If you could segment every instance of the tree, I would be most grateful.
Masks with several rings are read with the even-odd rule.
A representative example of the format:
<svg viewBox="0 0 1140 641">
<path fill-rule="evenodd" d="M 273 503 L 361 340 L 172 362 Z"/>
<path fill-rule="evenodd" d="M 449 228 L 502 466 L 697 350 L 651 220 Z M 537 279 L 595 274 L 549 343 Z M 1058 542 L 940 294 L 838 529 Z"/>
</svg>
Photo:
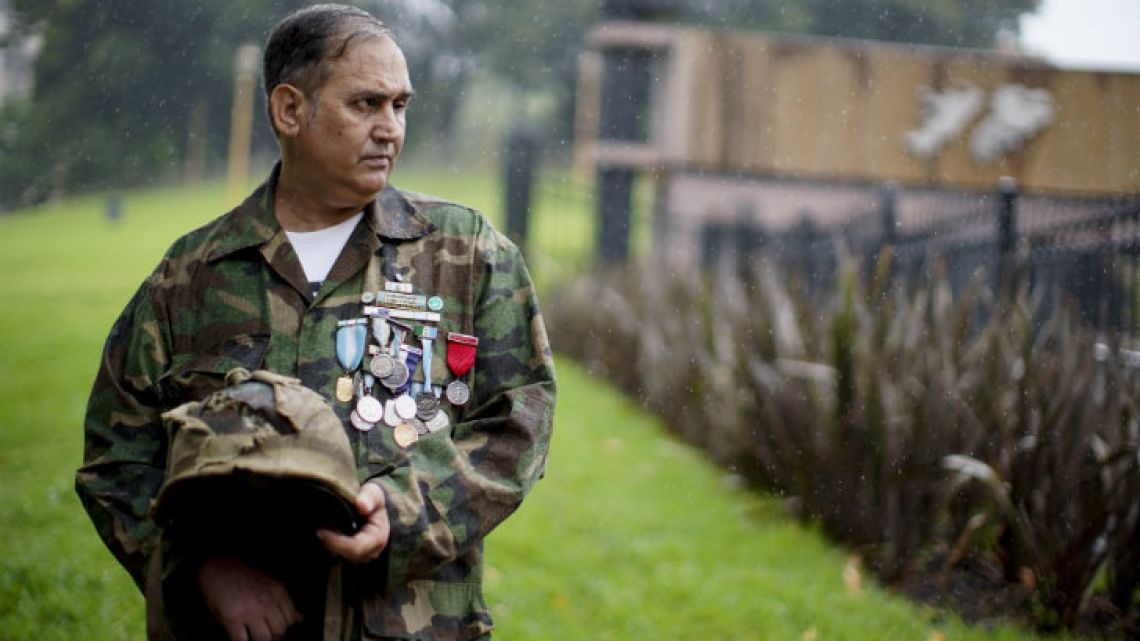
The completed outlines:
<svg viewBox="0 0 1140 641">
<path fill-rule="evenodd" d="M 46 42 L 35 64 L 35 90 L 29 104 L 7 106 L 0 114 L 0 207 L 18 206 L 67 192 L 141 183 L 178 176 L 189 149 L 200 149 L 208 166 L 220 166 L 229 126 L 233 55 L 244 41 L 262 43 L 273 24 L 289 11 L 309 3 L 303 0 L 10 0 L 21 24 L 42 26 Z M 519 97 L 538 94 L 553 98 L 562 106 L 549 122 L 531 123 L 546 131 L 548 140 L 570 139 L 577 60 L 587 29 L 602 18 L 603 0 L 563 0 L 527 6 L 506 0 L 352 0 L 395 26 L 397 38 L 407 53 L 418 94 L 410 114 L 417 145 L 431 133 L 444 144 L 457 137 L 456 114 L 477 68 L 511 87 Z M 678 22 L 961 46 L 990 46 L 998 29 L 1016 29 L 1015 17 L 1037 6 L 1039 0 L 791 0 L 775 3 L 765 0 L 637 0 L 668 3 L 671 20 Z M 255 129 L 261 149 L 273 149 L 272 134 L 265 125 Z"/>
<path fill-rule="evenodd" d="M 35 64 L 35 85 L 30 105 L 8 109 L 1 143 L 7 162 L 0 162 L 0 201 L 17 205 L 76 190 L 142 183 L 178 175 L 186 143 L 188 122 L 197 108 L 200 134 L 206 136 L 208 154 L 219 155 L 224 146 L 228 123 L 234 50 L 245 40 L 261 41 L 274 12 L 268 11 L 269 0 L 250 0 L 240 3 L 212 0 L 189 3 L 172 0 L 12 0 L 17 20 L 24 25 L 42 25 L 45 45 Z"/>
</svg>

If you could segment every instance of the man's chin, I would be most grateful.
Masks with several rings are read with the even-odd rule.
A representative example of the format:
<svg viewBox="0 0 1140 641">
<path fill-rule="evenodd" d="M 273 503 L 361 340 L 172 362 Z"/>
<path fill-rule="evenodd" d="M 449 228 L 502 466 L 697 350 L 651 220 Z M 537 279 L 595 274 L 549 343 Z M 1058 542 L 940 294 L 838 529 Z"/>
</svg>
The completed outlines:
<svg viewBox="0 0 1140 641">
<path fill-rule="evenodd" d="M 386 187 L 390 178 L 392 167 L 387 167 L 382 170 L 376 170 L 369 172 L 364 182 L 370 190 L 374 188 L 377 194 Z"/>
</svg>

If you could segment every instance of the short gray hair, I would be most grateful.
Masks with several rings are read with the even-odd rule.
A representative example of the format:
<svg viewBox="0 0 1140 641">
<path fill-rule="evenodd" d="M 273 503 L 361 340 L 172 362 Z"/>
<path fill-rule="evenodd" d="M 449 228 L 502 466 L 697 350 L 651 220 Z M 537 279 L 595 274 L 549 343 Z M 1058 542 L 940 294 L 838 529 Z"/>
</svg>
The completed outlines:
<svg viewBox="0 0 1140 641">
<path fill-rule="evenodd" d="M 267 97 L 279 84 L 292 84 L 310 96 L 317 94 L 327 79 L 327 63 L 345 55 L 352 43 L 358 39 L 381 38 L 392 40 L 391 32 L 383 22 L 360 8 L 341 4 L 318 4 L 295 11 L 279 22 L 271 33 L 266 44 L 263 63 L 264 85 Z"/>
</svg>

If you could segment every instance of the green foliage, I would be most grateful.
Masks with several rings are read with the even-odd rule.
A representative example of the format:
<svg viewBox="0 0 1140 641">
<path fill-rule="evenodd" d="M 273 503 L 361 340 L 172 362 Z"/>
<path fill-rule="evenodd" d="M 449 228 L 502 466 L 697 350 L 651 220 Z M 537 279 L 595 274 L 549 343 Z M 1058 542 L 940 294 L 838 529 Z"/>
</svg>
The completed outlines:
<svg viewBox="0 0 1140 641">
<path fill-rule="evenodd" d="M 262 42 L 270 25 L 286 9 L 302 5 L 302 1 L 247 0 L 241 3 L 215 0 L 192 2 L 128 0 L 11 0 L 22 29 L 41 28 L 45 45 L 34 65 L 35 80 L 31 114 L 9 116 L 2 121 L 22 153 L 23 175 L 11 174 L 0 164 L 0 202 L 19 206 L 86 189 L 137 184 L 180 175 L 192 109 L 205 111 L 199 135 L 206 137 L 206 161 L 222 159 L 228 131 L 235 51 L 245 41 Z"/>
<path fill-rule="evenodd" d="M 817 34 L 952 46 L 989 47 L 993 44 L 996 31 L 1002 27 L 1016 32 L 1018 15 L 1037 8 L 1040 0 L 1006 0 L 999 2 L 984 0 L 872 0 L 855 3 L 839 0 L 804 0 L 812 17 L 810 31 Z"/>
<path fill-rule="evenodd" d="M 1107 563 L 1119 609 L 1126 614 L 1135 593 L 1136 490 L 1140 464 L 1138 453 L 1140 378 L 1135 356 L 1101 342 L 1059 310 L 1036 332 L 1031 323 L 1036 307 L 1023 291 L 1013 301 L 996 300 L 980 285 L 955 300 L 942 277 L 909 293 L 887 279 L 890 255 L 885 253 L 871 289 L 863 289 L 853 265 L 847 265 L 832 293 L 812 301 L 798 300 L 772 266 L 759 265 L 742 280 L 723 270 L 715 275 L 666 278 L 661 265 L 585 277 L 552 299 L 548 311 L 555 348 L 578 358 L 659 413 L 684 437 L 707 448 L 717 461 L 791 498 L 803 519 L 819 523 L 826 533 L 866 554 L 872 566 L 889 581 L 904 577 L 928 554 L 943 554 L 951 562 L 966 552 L 1002 561 L 1009 581 L 1030 583 L 1037 593 L 1039 626 L 1073 627 L 1096 573 Z M 963 485 L 962 479 L 981 479 L 984 490 Z"/>
<path fill-rule="evenodd" d="M 229 127 L 234 55 L 243 42 L 263 43 L 271 26 L 291 10 L 309 3 L 305 0 L 200 0 L 192 3 L 173 0 L 11 0 L 21 29 L 41 28 L 46 41 L 35 66 L 35 88 L 30 107 L 15 107 L 0 114 L 0 202 L 9 209 L 84 190 L 142 184 L 181 176 L 192 136 L 204 145 L 202 160 L 212 175 L 221 174 Z M 460 131 L 459 110 L 479 111 L 488 108 L 467 98 L 475 82 L 506 86 L 510 122 L 530 121 L 554 153 L 563 154 L 571 138 L 577 59 L 587 30 L 602 17 L 597 0 L 567 0 L 524 11 L 503 0 L 449 0 L 450 20 L 425 20 L 422 15 L 429 3 L 353 0 L 394 25 L 408 56 L 418 95 L 409 115 L 413 146 L 449 158 L 454 142 L 473 132 Z M 1037 0 L 949 2 L 942 0 L 878 0 L 862 3 L 816 0 L 776 3 L 753 0 L 723 0 L 685 5 L 670 18 L 674 22 L 988 47 L 996 30 L 1037 5 Z M 264 102 L 259 92 L 254 147 L 272 156 L 276 144 L 263 122 Z M 473 126 L 485 126 L 485 118 L 475 117 Z"/>
<path fill-rule="evenodd" d="M 851 639 L 929 639 L 937 632 L 957 641 L 1030 641 L 1034 636 L 1005 627 L 976 629 L 858 582 L 858 570 L 846 553 L 829 547 L 816 531 L 799 527 L 784 516 L 780 501 L 748 492 L 662 430 L 661 424 L 565 359 L 559 359 L 560 398 L 550 467 L 527 504 L 488 540 L 486 592 L 500 629 L 495 637 L 520 641 L 559 639 Z M 81 418 L 103 339 L 115 315 L 176 234 L 205 222 L 226 205 L 219 186 L 206 190 L 176 189 L 125 194 L 125 216 L 115 224 L 103 218 L 101 197 L 90 197 L 0 218 L 0 286 L 9 295 L 0 323 L 0 484 L 0 641 L 144 639 L 142 598 L 99 541 L 70 487 L 81 456 Z M 402 182 L 417 189 L 493 205 L 496 196 L 484 176 L 459 181 L 439 172 L 414 172 Z M 541 225 L 536 247 L 554 246 L 581 228 Z M 547 209 L 551 219 L 576 219 L 575 210 Z"/>
</svg>

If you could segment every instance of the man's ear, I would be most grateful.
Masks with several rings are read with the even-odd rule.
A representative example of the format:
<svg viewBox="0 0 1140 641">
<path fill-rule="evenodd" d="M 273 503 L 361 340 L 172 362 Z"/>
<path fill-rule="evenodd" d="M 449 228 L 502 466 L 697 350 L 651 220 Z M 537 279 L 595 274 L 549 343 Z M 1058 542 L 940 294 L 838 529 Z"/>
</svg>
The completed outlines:
<svg viewBox="0 0 1140 641">
<path fill-rule="evenodd" d="M 302 91 L 293 85 L 282 83 L 274 87 L 269 96 L 269 107 L 274 128 L 279 135 L 292 137 L 298 134 L 301 128 L 304 116 L 308 109 L 306 96 Z"/>
</svg>

